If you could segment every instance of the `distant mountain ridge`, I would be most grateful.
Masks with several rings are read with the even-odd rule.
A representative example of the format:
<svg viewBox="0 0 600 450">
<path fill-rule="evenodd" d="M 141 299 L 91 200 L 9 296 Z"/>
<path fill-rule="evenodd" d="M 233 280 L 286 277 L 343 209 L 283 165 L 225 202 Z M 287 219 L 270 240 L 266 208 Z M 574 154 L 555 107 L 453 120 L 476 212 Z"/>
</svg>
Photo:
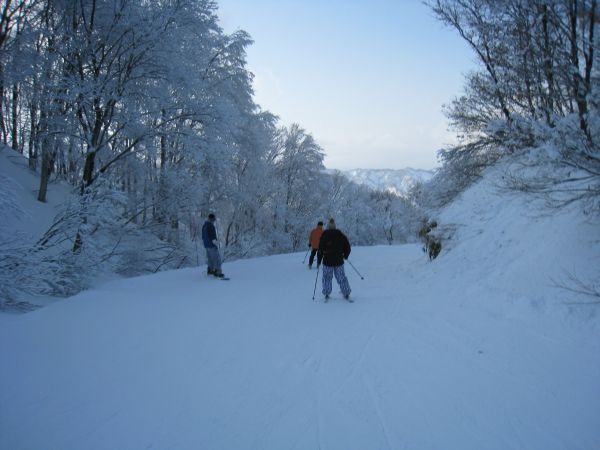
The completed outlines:
<svg viewBox="0 0 600 450">
<path fill-rule="evenodd" d="M 405 194 L 418 182 L 425 182 L 429 180 L 433 177 L 434 171 L 421 169 L 406 168 L 404 169 L 357 169 L 342 171 L 340 172 L 354 182 L 369 187 L 370 189 L 382 191 L 389 191 L 399 195 Z"/>
</svg>

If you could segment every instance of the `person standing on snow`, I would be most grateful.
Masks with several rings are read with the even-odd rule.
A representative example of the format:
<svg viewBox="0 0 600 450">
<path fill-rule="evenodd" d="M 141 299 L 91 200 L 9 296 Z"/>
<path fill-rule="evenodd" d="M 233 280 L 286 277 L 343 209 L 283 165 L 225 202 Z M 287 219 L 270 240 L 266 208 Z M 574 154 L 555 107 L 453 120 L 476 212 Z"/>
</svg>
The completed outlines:
<svg viewBox="0 0 600 450">
<path fill-rule="evenodd" d="M 311 249 L 311 254 L 310 254 L 308 267 L 311 269 L 314 261 L 315 254 L 317 254 L 317 269 L 321 264 L 323 256 L 321 251 L 319 251 L 319 247 L 320 239 L 323 233 L 323 222 L 319 221 L 317 225 L 311 232 L 309 236 L 309 240 L 308 244 Z"/>
<path fill-rule="evenodd" d="M 206 251 L 207 263 L 207 274 L 217 276 L 215 277 L 223 278 L 224 276 L 221 269 L 221 258 L 219 252 L 216 230 L 215 225 L 216 218 L 214 214 L 210 213 L 202 228 L 202 239 Z"/>
<path fill-rule="evenodd" d="M 324 294 L 326 300 L 329 299 L 332 289 L 332 279 L 334 274 L 345 299 L 349 299 L 351 289 L 344 270 L 344 262 L 349 256 L 351 251 L 351 247 L 347 238 L 341 231 L 337 229 L 333 218 L 328 221 L 327 229 L 323 233 L 320 240 L 319 249 L 323 255 L 322 293 Z"/>
</svg>

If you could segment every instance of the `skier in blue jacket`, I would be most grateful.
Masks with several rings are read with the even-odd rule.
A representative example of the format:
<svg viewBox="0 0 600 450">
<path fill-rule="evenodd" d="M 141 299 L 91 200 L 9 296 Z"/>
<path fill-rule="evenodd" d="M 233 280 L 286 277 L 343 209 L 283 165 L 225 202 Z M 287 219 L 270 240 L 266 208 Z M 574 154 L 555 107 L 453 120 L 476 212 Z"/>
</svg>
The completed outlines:
<svg viewBox="0 0 600 450">
<path fill-rule="evenodd" d="M 214 214 L 210 213 L 202 228 L 202 239 L 206 251 L 207 263 L 207 274 L 217 276 L 215 277 L 223 278 L 224 276 L 221 269 L 221 259 L 218 246 L 218 243 L 215 225 L 216 218 Z"/>
</svg>

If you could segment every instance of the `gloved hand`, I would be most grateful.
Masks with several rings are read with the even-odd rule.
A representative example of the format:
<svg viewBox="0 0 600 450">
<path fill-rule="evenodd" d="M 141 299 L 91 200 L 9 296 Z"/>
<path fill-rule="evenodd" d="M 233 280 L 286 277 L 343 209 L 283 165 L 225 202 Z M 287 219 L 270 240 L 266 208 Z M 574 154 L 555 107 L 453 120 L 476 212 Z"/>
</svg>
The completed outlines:
<svg viewBox="0 0 600 450">
<path fill-rule="evenodd" d="M 308 247 L 311 247 L 311 243 L 308 243 Z"/>
</svg>

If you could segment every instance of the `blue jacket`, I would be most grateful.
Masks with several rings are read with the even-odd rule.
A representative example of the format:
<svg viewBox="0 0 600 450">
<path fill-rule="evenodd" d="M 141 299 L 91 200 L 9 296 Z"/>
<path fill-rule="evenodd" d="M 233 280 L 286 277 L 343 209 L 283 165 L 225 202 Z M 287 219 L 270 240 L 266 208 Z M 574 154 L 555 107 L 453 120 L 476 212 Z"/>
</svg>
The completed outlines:
<svg viewBox="0 0 600 450">
<path fill-rule="evenodd" d="M 202 237 L 203 243 L 205 248 L 216 248 L 216 245 L 212 241 L 217 239 L 216 229 L 213 223 L 209 220 L 206 220 L 202 228 Z"/>
</svg>

